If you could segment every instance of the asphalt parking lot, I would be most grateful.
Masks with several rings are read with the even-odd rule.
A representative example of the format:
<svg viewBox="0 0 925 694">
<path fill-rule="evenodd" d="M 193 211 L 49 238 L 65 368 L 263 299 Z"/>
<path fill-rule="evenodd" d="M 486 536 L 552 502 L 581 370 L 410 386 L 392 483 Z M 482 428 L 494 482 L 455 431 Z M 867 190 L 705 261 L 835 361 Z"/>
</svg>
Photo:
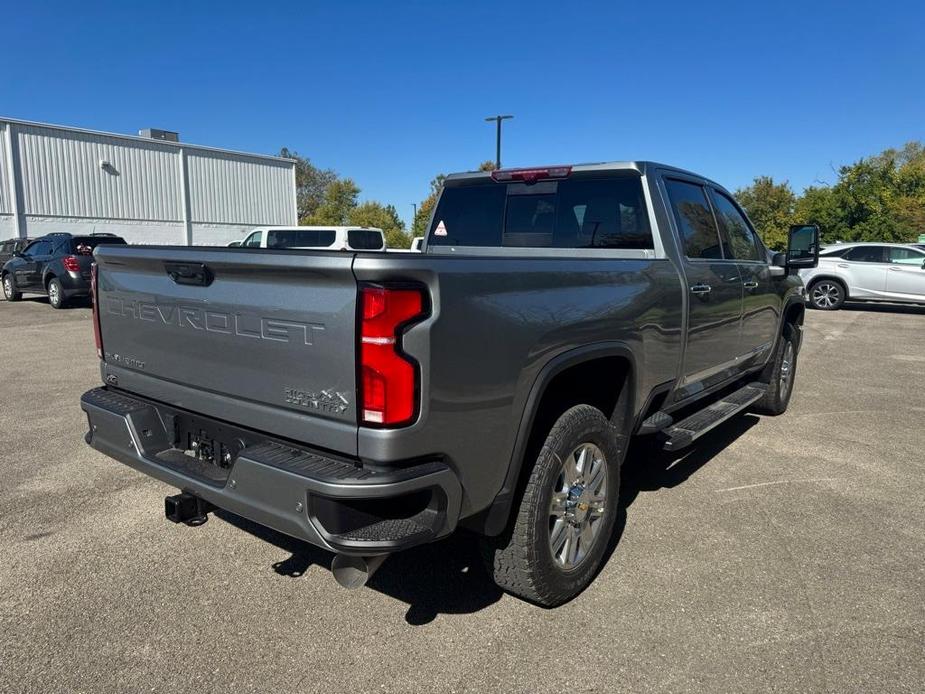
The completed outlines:
<svg viewBox="0 0 925 694">
<path fill-rule="evenodd" d="M 925 680 L 925 307 L 860 307 L 833 313 L 809 312 L 791 411 L 779 418 L 739 417 L 711 433 L 687 452 L 670 456 L 636 445 L 624 473 L 624 495 L 628 505 L 612 555 L 596 582 L 574 602 L 556 610 L 542 610 L 499 592 L 482 570 L 471 539 L 463 535 L 390 558 L 365 590 L 345 591 L 329 574 L 330 555 L 225 513 L 199 528 L 172 525 L 163 518 L 163 498 L 171 489 L 97 453 L 82 443 L 85 423 L 78 396 L 99 381 L 88 308 L 55 311 L 39 299 L 0 307 L 0 528 L 0 690 L 9 692 L 244 691 L 491 691 L 520 692 L 651 691 L 922 692 Z"/>
</svg>

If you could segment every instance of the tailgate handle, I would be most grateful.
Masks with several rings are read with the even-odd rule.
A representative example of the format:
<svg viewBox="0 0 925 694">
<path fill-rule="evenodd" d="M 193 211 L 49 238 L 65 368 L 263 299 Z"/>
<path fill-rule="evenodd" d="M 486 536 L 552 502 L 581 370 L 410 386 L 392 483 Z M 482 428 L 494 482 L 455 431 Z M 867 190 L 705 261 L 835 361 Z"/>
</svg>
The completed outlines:
<svg viewBox="0 0 925 694">
<path fill-rule="evenodd" d="M 212 271 L 203 263 L 193 263 L 165 262 L 164 265 L 168 275 L 177 284 L 197 286 L 207 286 L 211 284 L 214 278 Z"/>
</svg>

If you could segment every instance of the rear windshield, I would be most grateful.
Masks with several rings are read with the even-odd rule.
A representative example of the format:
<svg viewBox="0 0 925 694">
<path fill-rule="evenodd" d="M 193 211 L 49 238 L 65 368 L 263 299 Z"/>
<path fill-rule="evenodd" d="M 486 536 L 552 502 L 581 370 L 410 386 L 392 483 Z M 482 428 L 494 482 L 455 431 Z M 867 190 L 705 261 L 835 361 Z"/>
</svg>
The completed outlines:
<svg viewBox="0 0 925 694">
<path fill-rule="evenodd" d="M 640 176 L 627 176 L 591 178 L 577 177 L 556 181 L 498 183 L 488 180 L 474 184 L 448 187 L 444 190 L 434 215 L 429 238 L 430 245 L 450 246 L 651 249 L 653 244 Z"/>
<path fill-rule="evenodd" d="M 383 236 L 380 231 L 370 230 L 348 230 L 348 243 L 351 248 L 357 250 L 374 250 L 381 249 L 383 245 Z"/>
<path fill-rule="evenodd" d="M 100 245 L 126 245 L 126 241 L 120 237 L 112 236 L 93 236 L 89 237 L 74 237 L 71 241 L 71 252 L 82 255 L 92 255 L 93 249 Z"/>
<path fill-rule="evenodd" d="M 267 235 L 267 248 L 283 249 L 288 248 L 311 247 L 328 247 L 334 244 L 336 235 L 334 230 L 268 230 Z"/>
</svg>

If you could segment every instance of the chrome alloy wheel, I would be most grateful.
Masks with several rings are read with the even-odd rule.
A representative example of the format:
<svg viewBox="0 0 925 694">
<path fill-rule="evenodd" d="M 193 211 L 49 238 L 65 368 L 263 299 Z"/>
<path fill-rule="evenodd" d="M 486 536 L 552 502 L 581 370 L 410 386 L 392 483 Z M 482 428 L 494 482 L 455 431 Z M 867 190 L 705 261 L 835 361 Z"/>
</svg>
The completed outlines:
<svg viewBox="0 0 925 694">
<path fill-rule="evenodd" d="M 825 309 L 830 308 L 838 304 L 841 299 L 841 288 L 837 285 L 831 282 L 819 282 L 812 288 L 811 298 L 812 302 L 816 307 Z"/>
<path fill-rule="evenodd" d="M 51 282 L 48 287 L 48 293 L 49 301 L 53 306 L 57 306 L 60 301 L 60 293 L 58 285 L 54 282 Z"/>
<path fill-rule="evenodd" d="M 555 563 L 562 569 L 571 570 L 579 566 L 589 554 L 599 536 L 607 501 L 607 465 L 603 452 L 593 443 L 581 443 L 562 463 L 562 467 L 554 488 L 549 511 L 549 547 Z"/>
<path fill-rule="evenodd" d="M 788 340 L 785 347 L 780 367 L 779 384 L 779 393 L 781 398 L 785 399 L 792 385 L 795 356 L 795 350 L 792 342 Z"/>
<path fill-rule="evenodd" d="M 5 297 L 8 299 L 13 295 L 13 288 L 11 276 L 8 275 L 3 278 L 3 288 Z"/>
</svg>

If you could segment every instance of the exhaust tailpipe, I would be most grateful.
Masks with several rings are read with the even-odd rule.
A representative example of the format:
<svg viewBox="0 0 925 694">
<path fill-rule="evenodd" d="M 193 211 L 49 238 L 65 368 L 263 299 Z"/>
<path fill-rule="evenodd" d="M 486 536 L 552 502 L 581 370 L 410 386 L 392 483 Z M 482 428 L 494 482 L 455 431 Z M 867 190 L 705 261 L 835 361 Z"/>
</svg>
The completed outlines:
<svg viewBox="0 0 925 694">
<path fill-rule="evenodd" d="M 347 589 L 355 589 L 363 587 L 375 573 L 389 555 L 385 554 L 368 557 L 355 556 L 340 554 L 336 554 L 332 562 L 331 567 L 332 573 L 338 584 Z"/>
</svg>

